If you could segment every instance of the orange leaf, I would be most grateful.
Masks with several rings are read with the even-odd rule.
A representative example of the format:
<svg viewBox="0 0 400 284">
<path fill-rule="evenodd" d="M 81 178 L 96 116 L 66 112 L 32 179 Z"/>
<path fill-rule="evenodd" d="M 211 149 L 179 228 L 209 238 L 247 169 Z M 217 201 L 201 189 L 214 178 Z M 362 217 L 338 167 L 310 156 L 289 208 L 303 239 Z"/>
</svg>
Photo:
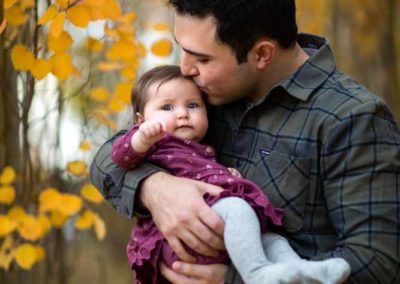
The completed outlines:
<svg viewBox="0 0 400 284">
<path fill-rule="evenodd" d="M 79 160 L 75 160 L 77 161 L 72 161 L 68 163 L 67 168 L 68 171 L 77 176 L 86 176 L 87 174 L 87 166 L 86 162 Z"/>
<path fill-rule="evenodd" d="M 5 0 L 3 6 L 5 10 L 6 10 L 12 7 L 17 1 L 18 0 Z"/>
<path fill-rule="evenodd" d="M 59 38 L 62 32 L 64 27 L 65 17 L 66 17 L 64 12 L 59 12 L 55 17 L 50 26 L 50 33 L 53 37 L 58 38 Z"/>
<path fill-rule="evenodd" d="M 33 53 L 28 50 L 27 48 L 20 44 L 16 44 L 18 45 L 15 45 L 11 52 L 11 58 L 15 69 L 19 71 L 25 71 L 29 70 L 32 66 L 34 62 L 34 57 Z"/>
<path fill-rule="evenodd" d="M 152 44 L 151 49 L 152 52 L 156 55 L 162 57 L 167 57 L 171 55 L 173 48 L 173 46 L 170 40 L 165 38 L 163 39 L 161 39 Z"/>
<path fill-rule="evenodd" d="M 103 87 L 98 87 L 93 89 L 92 89 L 89 94 L 90 98 L 95 101 L 102 102 L 106 101 L 109 96 L 108 90 Z"/>
<path fill-rule="evenodd" d="M 31 72 L 34 77 L 38 80 L 40 80 L 44 78 L 51 70 L 51 65 L 49 61 L 44 59 L 37 59 L 33 65 L 31 69 Z"/>
<path fill-rule="evenodd" d="M 81 148 L 79 149 L 83 151 L 87 151 L 91 150 L 91 145 L 89 141 L 86 140 L 81 142 L 79 148 Z"/>
<path fill-rule="evenodd" d="M 7 235 L 16 229 L 17 225 L 17 223 L 9 217 L 8 216 L 0 215 L 0 237 Z"/>
<path fill-rule="evenodd" d="M 94 227 L 96 235 L 98 239 L 99 240 L 103 240 L 106 234 L 106 227 L 104 222 L 97 214 L 94 221 Z"/>
<path fill-rule="evenodd" d="M 46 11 L 39 20 L 38 23 L 40 25 L 42 25 L 54 19 L 58 12 L 58 11 L 55 5 L 50 5 Z"/>
<path fill-rule="evenodd" d="M 117 83 L 115 90 L 115 95 L 124 102 L 128 104 L 131 102 L 131 92 L 133 85 L 132 83 L 128 82 L 119 82 L 121 83 Z"/>
<path fill-rule="evenodd" d="M 82 199 L 79 197 L 75 195 L 71 194 L 62 194 L 61 197 L 60 201 L 57 206 L 58 210 L 62 213 L 67 216 L 71 216 L 77 213 L 82 207 Z"/>
<path fill-rule="evenodd" d="M 0 203 L 7 204 L 5 205 L 10 205 L 14 201 L 16 193 L 15 194 L 15 189 L 11 186 L 5 185 L 7 186 L 1 186 L 0 189 Z"/>
<path fill-rule="evenodd" d="M 21 25 L 26 22 L 27 18 L 26 14 L 25 13 L 21 8 L 17 6 L 14 6 L 4 12 L 4 17 L 8 22 L 8 23 L 12 25 L 17 26 Z"/>
<path fill-rule="evenodd" d="M 81 187 L 81 196 L 85 199 L 91 202 L 98 204 L 102 202 L 104 200 L 102 195 L 99 192 L 95 186 L 91 184 L 85 184 L 85 185 Z"/>
<path fill-rule="evenodd" d="M 62 31 L 59 37 L 57 38 L 53 37 L 50 33 L 48 36 L 47 40 L 48 48 L 56 53 L 64 52 L 70 47 L 73 42 L 72 38 L 69 33 L 65 32 L 67 31 Z"/>
<path fill-rule="evenodd" d="M 30 214 L 26 214 L 24 218 L 23 217 L 22 222 L 19 226 L 18 230 L 21 237 L 27 240 L 31 241 L 35 241 L 39 239 L 42 231 L 41 225 L 38 220 L 34 216 Z"/>
<path fill-rule="evenodd" d="M 90 22 L 91 16 L 91 10 L 90 6 L 84 4 L 80 4 L 74 6 L 67 11 L 67 16 L 68 20 L 76 26 L 79 27 L 85 28 L 88 24 Z"/>
<path fill-rule="evenodd" d="M 115 62 L 105 62 L 103 61 L 98 64 L 98 69 L 101 71 L 113 71 L 117 70 L 122 66 L 119 63 Z"/>
<path fill-rule="evenodd" d="M 91 37 L 88 37 L 85 43 L 85 47 L 88 51 L 95 52 L 99 52 L 103 50 L 104 45 L 101 41 Z"/>
<path fill-rule="evenodd" d="M 61 193 L 55 188 L 46 188 L 46 189 L 42 191 L 39 195 L 39 212 L 43 213 L 45 212 L 52 211 L 57 209 L 57 205 L 60 201 L 61 197 Z"/>
<path fill-rule="evenodd" d="M 75 227 L 80 230 L 84 230 L 88 229 L 93 225 L 95 218 L 96 215 L 90 210 L 85 210 L 84 212 L 79 215 L 75 223 Z"/>
<path fill-rule="evenodd" d="M 15 259 L 18 265 L 22 268 L 26 270 L 30 270 L 33 265 L 37 260 L 37 255 L 35 247 L 31 244 L 23 244 L 19 246 L 18 246 L 15 252 Z"/>
<path fill-rule="evenodd" d="M 13 182 L 16 176 L 14 169 L 10 166 L 6 166 L 1 173 L 0 178 L 0 184 L 9 184 Z"/>
<path fill-rule="evenodd" d="M 52 67 L 51 71 L 57 78 L 61 80 L 65 80 L 69 78 L 74 72 L 74 67 L 72 63 L 72 58 L 69 54 L 65 53 L 56 53 L 50 58 L 50 62 Z"/>
</svg>

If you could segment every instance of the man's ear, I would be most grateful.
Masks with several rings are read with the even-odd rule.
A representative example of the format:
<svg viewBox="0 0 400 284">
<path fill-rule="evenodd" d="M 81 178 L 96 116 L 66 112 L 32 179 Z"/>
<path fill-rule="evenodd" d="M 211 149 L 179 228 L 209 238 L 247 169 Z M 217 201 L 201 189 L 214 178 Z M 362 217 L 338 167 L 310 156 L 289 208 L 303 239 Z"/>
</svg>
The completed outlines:
<svg viewBox="0 0 400 284">
<path fill-rule="evenodd" d="M 256 65 L 257 68 L 262 69 L 269 64 L 272 60 L 275 54 L 276 50 L 276 43 L 273 41 L 263 38 L 256 42 L 253 48 L 255 57 Z"/>
<path fill-rule="evenodd" d="M 141 113 L 137 112 L 136 111 L 135 118 L 135 123 L 138 124 L 142 123 L 144 120 L 143 115 Z"/>
</svg>

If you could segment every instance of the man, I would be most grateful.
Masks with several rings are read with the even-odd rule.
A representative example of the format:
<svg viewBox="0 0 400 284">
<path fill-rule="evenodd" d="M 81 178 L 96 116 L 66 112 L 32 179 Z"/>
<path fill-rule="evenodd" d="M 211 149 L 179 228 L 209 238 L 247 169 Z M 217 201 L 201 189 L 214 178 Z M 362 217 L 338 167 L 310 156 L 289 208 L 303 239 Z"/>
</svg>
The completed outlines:
<svg viewBox="0 0 400 284">
<path fill-rule="evenodd" d="M 237 168 L 243 176 L 252 180 L 260 186 L 274 205 L 285 210 L 284 224 L 280 233 L 285 235 L 300 256 L 311 259 L 342 257 L 351 265 L 352 273 L 348 282 L 359 283 L 398 283 L 400 276 L 398 267 L 400 262 L 400 201 L 400 134 L 392 115 L 384 102 L 352 79 L 337 71 L 332 53 L 326 40 L 319 37 L 297 33 L 294 0 L 213 0 L 169 0 L 176 12 L 175 37 L 183 52 L 181 66 L 182 73 L 191 77 L 207 96 L 210 107 L 210 129 L 205 142 L 215 146 L 221 162 L 227 166 Z M 221 188 L 171 176 L 152 165 L 144 163 L 132 172 L 124 172 L 112 163 L 109 155 L 111 140 L 101 148 L 91 168 L 91 180 L 103 193 L 106 198 L 120 213 L 130 216 L 146 217 L 149 210 L 155 223 L 183 262 L 175 263 L 172 270 L 159 263 L 164 276 L 173 283 L 224 283 L 240 283 L 240 277 L 232 270 L 226 275 L 227 268 L 222 265 L 201 266 L 191 263 L 193 259 L 184 248 L 183 243 L 204 255 L 216 255 L 223 247 L 221 219 L 202 201 L 203 193 L 217 194 Z"/>
</svg>

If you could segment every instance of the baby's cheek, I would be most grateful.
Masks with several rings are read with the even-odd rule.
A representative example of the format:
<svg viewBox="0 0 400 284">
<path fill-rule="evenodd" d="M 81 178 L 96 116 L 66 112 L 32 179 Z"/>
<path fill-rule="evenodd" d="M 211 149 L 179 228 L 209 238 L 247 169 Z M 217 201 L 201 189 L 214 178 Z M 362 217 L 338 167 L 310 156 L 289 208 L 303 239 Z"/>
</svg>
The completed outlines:
<svg viewBox="0 0 400 284">
<path fill-rule="evenodd" d="M 168 116 L 164 118 L 165 124 L 166 122 L 167 132 L 169 132 L 170 133 L 174 131 L 176 126 L 176 122 L 174 118 L 170 116 Z"/>
</svg>

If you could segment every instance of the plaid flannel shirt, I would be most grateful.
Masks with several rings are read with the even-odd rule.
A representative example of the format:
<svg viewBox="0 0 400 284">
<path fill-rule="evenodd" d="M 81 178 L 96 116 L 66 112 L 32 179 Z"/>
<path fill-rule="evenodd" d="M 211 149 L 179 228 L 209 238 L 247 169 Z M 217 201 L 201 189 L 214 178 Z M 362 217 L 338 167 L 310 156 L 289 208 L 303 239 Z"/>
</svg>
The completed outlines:
<svg viewBox="0 0 400 284">
<path fill-rule="evenodd" d="M 348 283 L 399 283 L 400 245 L 400 133 L 392 115 L 385 102 L 349 77 L 337 71 L 331 50 L 326 40 L 315 36 L 300 34 L 298 38 L 299 43 L 310 56 L 309 60 L 287 79 L 278 84 L 261 101 L 252 104 L 243 100 L 220 107 L 210 107 L 210 128 L 205 142 L 214 146 L 219 154 L 219 161 L 224 165 L 237 168 L 243 176 L 252 180 L 260 186 L 274 205 L 285 210 L 283 226 L 279 232 L 289 239 L 292 246 L 301 257 L 317 260 L 333 257 L 344 257 L 353 268 Z M 146 163 L 134 171 L 126 173 L 112 164 L 110 157 L 110 143 L 106 143 L 95 159 L 91 170 L 92 182 L 101 189 L 107 200 L 123 214 L 130 216 L 134 214 L 134 198 L 136 189 L 141 180 L 159 169 Z M 231 267 L 225 283 L 234 284 L 243 283 L 239 275 Z"/>
</svg>

